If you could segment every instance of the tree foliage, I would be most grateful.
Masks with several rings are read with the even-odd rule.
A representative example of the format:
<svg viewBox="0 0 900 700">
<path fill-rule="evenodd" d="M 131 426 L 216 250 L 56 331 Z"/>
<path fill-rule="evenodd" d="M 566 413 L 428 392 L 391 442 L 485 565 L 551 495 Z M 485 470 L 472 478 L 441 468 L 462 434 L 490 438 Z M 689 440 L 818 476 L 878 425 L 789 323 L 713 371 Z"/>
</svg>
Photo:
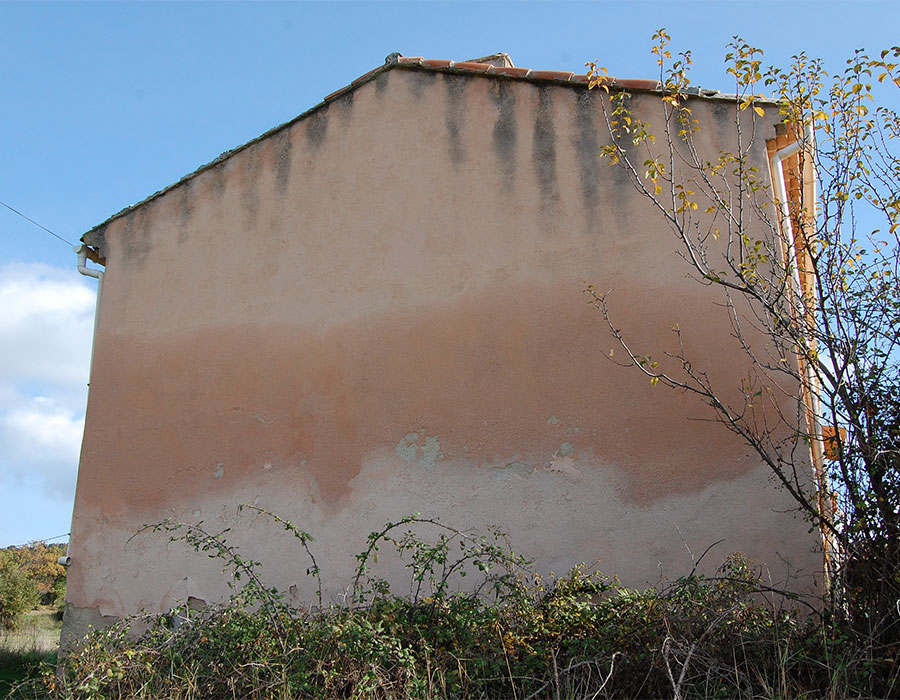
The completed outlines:
<svg viewBox="0 0 900 700">
<path fill-rule="evenodd" d="M 0 630 L 12 630 L 18 627 L 25 612 L 32 609 L 38 605 L 40 596 L 35 582 L 29 578 L 25 572 L 8 560 L 0 560 Z"/>
<path fill-rule="evenodd" d="M 47 544 L 43 542 L 37 542 L 24 546 L 15 546 L 0 550 L 0 627 L 9 629 L 17 626 L 22 614 L 41 603 L 61 607 L 64 601 L 66 570 L 56 560 L 67 552 L 64 544 Z"/>
<path fill-rule="evenodd" d="M 6 556 L 25 572 L 28 577 L 35 581 L 42 595 L 49 593 L 58 582 L 65 579 L 66 569 L 57 560 L 66 553 L 66 544 L 48 544 L 44 542 L 38 541 L 25 546 L 13 547 L 4 550 Z"/>
<path fill-rule="evenodd" d="M 590 289 L 628 363 L 647 375 L 651 383 L 693 392 L 713 408 L 719 420 L 752 447 L 814 525 L 820 528 L 828 546 L 833 610 L 880 646 L 900 642 L 900 285 L 900 159 L 897 154 L 900 116 L 878 100 L 897 99 L 899 46 L 872 56 L 857 50 L 840 73 L 828 74 L 822 61 L 799 54 L 788 68 L 764 67 L 761 52 L 736 36 L 725 59 L 734 82 L 732 147 L 711 160 L 695 142 L 704 125 L 695 117 L 690 52 L 672 55 L 669 36 L 660 29 L 653 49 L 660 71 L 662 133 L 653 133 L 645 115 L 634 113 L 629 94 L 610 87 L 603 71 L 592 64 L 592 86 L 606 90 L 605 115 L 611 139 L 600 155 L 624 171 L 675 236 L 680 255 L 699 284 L 719 289 L 731 321 L 729 332 L 741 346 L 750 368 L 736 387 L 716 384 L 687 354 L 679 327 L 675 324 L 676 351 L 646 354 L 619 330 L 607 295 Z M 772 168 L 757 168 L 762 139 L 771 139 L 771 113 L 779 115 L 780 144 Z"/>
</svg>

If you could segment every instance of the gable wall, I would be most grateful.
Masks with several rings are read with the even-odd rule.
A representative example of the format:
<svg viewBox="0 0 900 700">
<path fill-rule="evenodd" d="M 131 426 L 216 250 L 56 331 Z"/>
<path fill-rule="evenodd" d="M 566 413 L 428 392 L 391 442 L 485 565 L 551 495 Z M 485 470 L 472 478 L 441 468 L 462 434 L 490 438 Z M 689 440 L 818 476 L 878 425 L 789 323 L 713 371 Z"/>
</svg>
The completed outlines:
<svg viewBox="0 0 900 700">
<path fill-rule="evenodd" d="M 696 365 L 731 387 L 742 362 L 716 298 L 687 278 L 670 233 L 621 173 L 595 157 L 605 140 L 598 91 L 400 70 L 395 69 L 112 222 L 104 230 L 107 262 L 73 524 L 68 599 L 76 621 L 78 609 L 111 616 L 164 608 L 189 595 L 211 602 L 229 594 L 218 565 L 152 532 L 132 537 L 142 526 L 168 517 L 217 529 L 232 526 L 247 555 L 264 562 L 267 581 L 310 603 L 313 589 L 296 542 L 264 520 L 235 514 L 238 503 L 253 503 L 284 516 L 315 536 L 328 597 L 344 590 L 368 532 L 413 511 L 465 528 L 497 524 L 542 571 L 562 571 L 583 560 L 636 585 L 691 570 L 685 544 L 696 554 L 723 537 L 714 560 L 739 549 L 772 567 L 776 579 L 785 573 L 782 556 L 808 575 L 821 567 L 814 540 L 749 450 L 710 418 L 698 401 L 656 386 L 605 359 L 613 342 L 582 290 L 590 283 L 614 291 L 610 303 L 619 325 L 638 347 L 671 349 L 670 325 L 679 322 Z M 697 116 L 711 125 L 700 134 L 701 147 L 716 155 L 733 129 L 721 104 L 697 100 Z M 644 94 L 634 99 L 655 111 L 657 98 Z"/>
</svg>

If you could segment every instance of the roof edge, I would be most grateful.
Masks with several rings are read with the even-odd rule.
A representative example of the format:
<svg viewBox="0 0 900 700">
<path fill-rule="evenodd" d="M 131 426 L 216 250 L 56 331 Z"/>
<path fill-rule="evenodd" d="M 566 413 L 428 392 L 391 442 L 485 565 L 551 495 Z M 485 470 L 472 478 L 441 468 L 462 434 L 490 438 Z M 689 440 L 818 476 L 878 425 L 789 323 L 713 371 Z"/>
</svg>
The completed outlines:
<svg viewBox="0 0 900 700">
<path fill-rule="evenodd" d="M 318 103 L 289 120 L 232 149 L 228 149 L 212 160 L 200 166 L 169 185 L 135 203 L 125 207 L 85 232 L 80 238 L 83 243 L 98 250 L 101 256 L 105 258 L 105 252 L 102 248 L 105 241 L 104 230 L 109 224 L 167 193 L 208 170 L 214 168 L 238 153 L 252 146 L 310 116 L 336 100 L 375 79 L 381 74 L 392 69 L 419 70 L 450 74 L 534 82 L 579 88 L 590 89 L 590 75 L 564 71 L 538 70 L 473 61 L 460 61 L 428 59 L 421 57 L 406 57 L 396 52 L 386 56 L 385 63 L 363 74 L 347 85 L 327 95 Z M 608 76 L 601 79 L 605 87 L 617 91 L 640 92 L 660 92 L 662 88 L 660 81 L 637 79 L 620 79 Z M 738 96 L 692 86 L 686 94 L 696 98 L 736 100 Z M 765 99 L 760 101 L 770 105 L 778 103 Z"/>
</svg>

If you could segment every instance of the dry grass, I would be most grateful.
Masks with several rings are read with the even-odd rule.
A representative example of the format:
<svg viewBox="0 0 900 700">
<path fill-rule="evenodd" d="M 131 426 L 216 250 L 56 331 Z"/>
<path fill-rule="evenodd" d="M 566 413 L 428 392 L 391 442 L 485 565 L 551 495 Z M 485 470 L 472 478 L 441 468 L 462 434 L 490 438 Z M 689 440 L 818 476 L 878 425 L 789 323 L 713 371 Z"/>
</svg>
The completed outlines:
<svg viewBox="0 0 900 700">
<path fill-rule="evenodd" d="M 36 675 L 41 665 L 45 663 L 55 664 L 59 642 L 61 623 L 57 618 L 56 610 L 50 607 L 27 612 L 20 628 L 14 631 L 0 631 L 0 698 L 6 697 L 11 687 Z"/>
<path fill-rule="evenodd" d="M 7 652 L 13 652 L 34 651 L 42 653 L 49 653 L 57 650 L 59 642 L 61 626 L 61 621 L 57 619 L 57 614 L 55 609 L 48 607 L 44 607 L 26 613 L 20 628 L 14 631 L 0 631 L 0 649 Z"/>
</svg>

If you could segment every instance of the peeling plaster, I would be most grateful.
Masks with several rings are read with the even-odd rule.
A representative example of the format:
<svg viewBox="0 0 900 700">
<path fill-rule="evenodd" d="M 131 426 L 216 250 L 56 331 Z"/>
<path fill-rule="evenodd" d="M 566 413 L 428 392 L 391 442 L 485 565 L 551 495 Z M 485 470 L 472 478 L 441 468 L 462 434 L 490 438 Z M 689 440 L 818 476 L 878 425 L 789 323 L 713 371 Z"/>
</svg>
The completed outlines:
<svg viewBox="0 0 900 700">
<path fill-rule="evenodd" d="M 421 465 L 427 468 L 434 468 L 438 462 L 443 458 L 440 443 L 436 437 L 432 436 L 425 437 L 425 443 L 422 447 L 422 457 L 420 461 Z"/>
<path fill-rule="evenodd" d="M 563 442 L 560 446 L 559 451 L 551 457 L 549 465 L 549 470 L 553 472 L 559 472 L 574 477 L 580 477 L 582 473 L 578 466 L 579 464 L 579 455 L 572 444 L 568 442 Z"/>
<path fill-rule="evenodd" d="M 521 462 L 513 462 L 501 467 L 494 467 L 488 470 L 488 476 L 493 479 L 501 482 L 514 480 L 524 478 L 529 478 L 535 471 L 534 466 Z"/>
<path fill-rule="evenodd" d="M 409 462 L 414 462 L 418 448 L 417 442 L 419 437 L 418 433 L 412 432 L 409 433 L 397 444 L 395 449 L 397 456 Z"/>
<path fill-rule="evenodd" d="M 65 608 L 60 643 L 60 655 L 64 656 L 73 650 L 83 636 L 92 629 L 99 630 L 117 623 L 121 618 L 117 616 L 103 615 L 99 606 L 82 608 L 67 603 Z"/>
<path fill-rule="evenodd" d="M 401 439 L 395 447 L 395 453 L 402 459 L 427 469 L 433 469 L 444 457 L 442 452 L 440 442 L 436 436 L 425 436 L 423 440 L 419 432 L 410 432 Z"/>
<path fill-rule="evenodd" d="M 204 605 L 208 596 L 203 590 L 199 583 L 193 578 L 189 576 L 184 576 L 173 584 L 162 598 L 161 605 L 161 610 L 168 610 L 190 602 L 192 599 Z"/>
</svg>

